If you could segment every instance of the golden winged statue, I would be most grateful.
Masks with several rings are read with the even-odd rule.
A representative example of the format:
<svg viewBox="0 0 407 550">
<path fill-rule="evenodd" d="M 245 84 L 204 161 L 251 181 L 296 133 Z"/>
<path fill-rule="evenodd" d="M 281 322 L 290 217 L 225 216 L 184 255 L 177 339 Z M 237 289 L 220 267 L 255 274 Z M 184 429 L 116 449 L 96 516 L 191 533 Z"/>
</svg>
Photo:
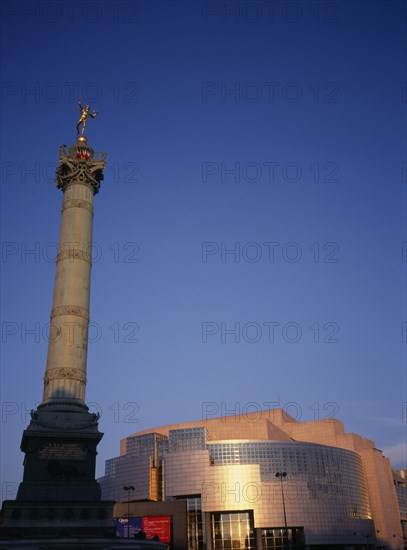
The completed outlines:
<svg viewBox="0 0 407 550">
<path fill-rule="evenodd" d="M 81 100 L 78 101 L 79 110 L 81 112 L 81 116 L 76 126 L 78 136 L 80 132 L 79 128 L 82 123 L 82 125 L 81 134 L 84 135 L 86 124 L 88 118 L 94 118 L 99 114 L 97 111 L 93 111 L 93 113 L 90 112 L 90 105 L 86 105 L 84 108 L 81 104 Z"/>
</svg>

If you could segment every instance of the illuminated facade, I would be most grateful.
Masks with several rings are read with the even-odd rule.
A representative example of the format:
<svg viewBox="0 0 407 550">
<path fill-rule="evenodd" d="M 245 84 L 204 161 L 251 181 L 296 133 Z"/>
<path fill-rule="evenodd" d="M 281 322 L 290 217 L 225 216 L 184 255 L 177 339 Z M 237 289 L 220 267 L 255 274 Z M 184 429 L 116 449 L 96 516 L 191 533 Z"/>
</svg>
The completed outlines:
<svg viewBox="0 0 407 550">
<path fill-rule="evenodd" d="M 129 436 L 121 442 L 121 456 L 106 461 L 106 474 L 100 481 L 104 498 L 124 500 L 122 487 L 130 482 L 136 488 L 131 498 L 136 501 L 186 500 L 188 520 L 188 549 L 229 550 L 234 549 L 257 550 L 274 550 L 286 548 L 372 548 L 403 549 L 402 513 L 400 504 L 407 495 L 407 488 L 401 484 L 394 487 L 390 463 L 375 446 L 373 442 L 358 435 L 345 433 L 341 422 L 336 420 L 299 423 L 280 409 L 160 427 Z"/>
</svg>

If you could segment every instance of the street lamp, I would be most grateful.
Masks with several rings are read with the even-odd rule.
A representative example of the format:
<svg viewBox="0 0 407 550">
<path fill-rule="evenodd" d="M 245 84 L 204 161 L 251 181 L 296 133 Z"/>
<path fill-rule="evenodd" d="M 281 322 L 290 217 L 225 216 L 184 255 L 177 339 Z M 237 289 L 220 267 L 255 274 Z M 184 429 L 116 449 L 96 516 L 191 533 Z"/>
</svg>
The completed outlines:
<svg viewBox="0 0 407 550">
<path fill-rule="evenodd" d="M 288 546 L 287 545 L 288 537 L 288 532 L 286 514 L 285 503 L 283 485 L 282 483 L 284 478 L 287 476 L 287 472 L 276 472 L 275 476 L 280 479 L 281 492 L 282 496 L 283 510 L 284 516 L 285 536 L 284 547 Z"/>
<path fill-rule="evenodd" d="M 127 492 L 127 515 L 128 519 L 127 530 L 127 538 L 130 538 L 130 509 L 129 505 L 130 501 L 130 493 L 135 490 L 135 487 L 132 485 L 127 485 L 123 487 L 123 490 Z"/>
</svg>

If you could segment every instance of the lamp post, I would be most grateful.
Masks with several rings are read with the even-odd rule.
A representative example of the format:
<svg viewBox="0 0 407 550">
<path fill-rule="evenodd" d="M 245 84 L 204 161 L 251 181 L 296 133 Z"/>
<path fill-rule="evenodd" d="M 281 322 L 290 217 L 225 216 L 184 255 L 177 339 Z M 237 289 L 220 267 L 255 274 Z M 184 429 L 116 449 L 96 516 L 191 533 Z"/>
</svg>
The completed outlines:
<svg viewBox="0 0 407 550">
<path fill-rule="evenodd" d="M 130 538 L 130 509 L 129 505 L 130 501 L 130 493 L 135 490 L 134 486 L 132 485 L 127 485 L 123 487 L 123 490 L 127 492 L 127 516 L 128 520 L 127 529 L 127 538 Z"/>
<path fill-rule="evenodd" d="M 280 479 L 280 483 L 281 489 L 283 508 L 284 518 L 285 534 L 284 547 L 287 547 L 288 537 L 288 532 L 286 515 L 285 502 L 283 486 L 282 481 L 283 483 L 283 478 L 287 477 L 287 472 L 276 472 L 275 476 Z"/>
</svg>

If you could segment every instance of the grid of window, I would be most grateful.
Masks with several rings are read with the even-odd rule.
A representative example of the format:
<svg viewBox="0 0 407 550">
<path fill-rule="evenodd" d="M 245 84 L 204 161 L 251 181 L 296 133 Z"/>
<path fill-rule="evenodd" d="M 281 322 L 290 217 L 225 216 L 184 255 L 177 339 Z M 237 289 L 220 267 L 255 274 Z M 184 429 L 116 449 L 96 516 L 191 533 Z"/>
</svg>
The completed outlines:
<svg viewBox="0 0 407 550">
<path fill-rule="evenodd" d="M 401 485 L 396 485 L 396 491 L 401 518 L 404 520 L 407 520 L 407 486 Z"/>
<path fill-rule="evenodd" d="M 188 452 L 201 450 L 205 450 L 207 444 L 208 436 L 206 428 L 203 427 L 193 428 L 170 430 L 169 433 L 169 453 L 180 452 Z"/>
<path fill-rule="evenodd" d="M 169 452 L 169 442 L 168 438 L 164 437 L 163 439 L 158 440 L 158 457 L 161 458 L 162 458 L 164 454 Z"/>
<path fill-rule="evenodd" d="M 330 498 L 348 502 L 348 516 L 355 518 L 369 518 L 370 514 L 362 464 L 359 456 L 351 451 L 326 446 L 300 442 L 262 441 L 237 441 L 209 442 L 207 446 L 211 456 L 212 465 L 245 464 L 259 464 L 262 482 L 275 481 L 275 473 L 284 471 L 288 474 L 286 479 L 294 482 L 301 480 L 306 482 L 311 499 Z"/>
<path fill-rule="evenodd" d="M 304 527 L 288 527 L 286 530 L 285 527 L 279 527 L 275 528 L 262 529 L 261 533 L 262 543 L 262 550 L 281 550 L 289 548 L 292 550 L 304 548 L 305 543 L 304 532 Z"/>
<path fill-rule="evenodd" d="M 256 550 L 256 543 L 253 518 L 253 511 L 240 512 L 221 512 L 211 513 L 211 530 L 212 548 L 216 550 L 229 550 L 233 549 Z"/>
<path fill-rule="evenodd" d="M 204 516 L 201 509 L 201 497 L 188 497 L 187 499 L 188 528 L 188 548 L 191 550 L 204 550 L 205 546 L 205 525 Z"/>
<path fill-rule="evenodd" d="M 127 458 L 124 456 L 118 456 L 120 457 L 115 457 L 111 459 L 106 460 L 105 463 L 105 476 L 115 476 L 117 472 L 119 465 Z"/>
<path fill-rule="evenodd" d="M 160 442 L 167 439 L 166 437 L 160 434 L 154 433 L 137 436 L 127 438 L 126 443 L 126 454 L 130 456 L 145 457 L 151 457 L 155 459 L 158 457 L 159 445 Z"/>
<path fill-rule="evenodd" d="M 127 493 L 123 490 L 123 486 L 130 485 L 134 486 L 134 490 L 131 494 L 132 500 L 142 500 L 151 498 L 150 483 L 150 475 L 152 459 L 149 457 L 137 457 L 124 455 L 106 461 L 105 472 L 105 476 L 99 480 L 101 486 L 103 498 L 109 500 L 124 501 L 127 497 Z"/>
</svg>

